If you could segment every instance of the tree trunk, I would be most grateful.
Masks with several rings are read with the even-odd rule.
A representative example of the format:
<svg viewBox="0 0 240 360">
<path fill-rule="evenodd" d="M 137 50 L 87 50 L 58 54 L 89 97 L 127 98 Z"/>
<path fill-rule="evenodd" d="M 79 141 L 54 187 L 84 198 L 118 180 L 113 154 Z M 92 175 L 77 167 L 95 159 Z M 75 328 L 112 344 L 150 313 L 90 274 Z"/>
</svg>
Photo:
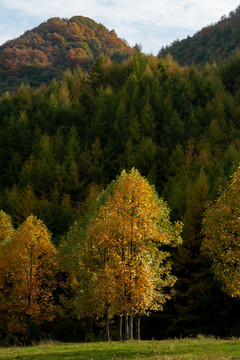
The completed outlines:
<svg viewBox="0 0 240 360">
<path fill-rule="evenodd" d="M 33 269 L 32 260 L 33 254 L 32 256 L 33 250 L 33 245 L 31 245 L 30 250 L 30 262 L 29 279 L 29 291 L 27 296 L 28 302 L 28 310 L 31 310 L 32 300 L 32 287 Z M 30 344 L 31 344 L 31 315 L 29 314 L 27 314 L 27 343 Z"/>
<path fill-rule="evenodd" d="M 131 310 L 130 321 L 130 339 L 133 339 L 133 315 Z"/>
<path fill-rule="evenodd" d="M 129 340 L 129 326 L 128 319 L 128 315 L 125 315 L 125 340 Z"/>
<path fill-rule="evenodd" d="M 109 305 L 107 305 L 107 307 L 105 315 L 105 341 L 109 341 L 110 339 L 109 321 Z"/>
<path fill-rule="evenodd" d="M 136 339 L 139 340 L 140 340 L 140 314 L 137 314 L 136 317 Z"/>
<path fill-rule="evenodd" d="M 30 345 L 31 343 L 31 315 L 27 315 L 27 345 Z"/>
<path fill-rule="evenodd" d="M 73 342 L 76 342 L 77 340 L 77 321 L 78 320 L 74 319 L 73 324 Z"/>
<path fill-rule="evenodd" d="M 119 320 L 119 340 L 122 341 L 122 321 L 123 323 L 122 319 L 122 315 L 120 315 Z"/>
</svg>

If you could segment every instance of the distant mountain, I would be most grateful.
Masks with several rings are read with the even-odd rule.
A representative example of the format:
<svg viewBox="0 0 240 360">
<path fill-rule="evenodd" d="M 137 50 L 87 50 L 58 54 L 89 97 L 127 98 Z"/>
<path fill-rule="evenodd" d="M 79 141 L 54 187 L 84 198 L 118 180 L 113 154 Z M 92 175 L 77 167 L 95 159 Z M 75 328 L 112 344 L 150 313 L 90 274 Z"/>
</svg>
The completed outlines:
<svg viewBox="0 0 240 360">
<path fill-rule="evenodd" d="M 211 63 L 215 62 L 219 64 L 224 63 L 229 56 L 233 56 L 240 51 L 240 4 L 237 9 L 231 12 L 228 17 L 225 14 L 218 23 L 205 27 L 200 31 L 191 37 L 187 37 L 187 39 L 174 41 L 171 45 L 161 49 L 159 53 L 159 57 L 164 57 L 168 54 L 171 54 L 174 59 L 181 65 L 189 65 L 193 63 L 199 65 L 203 65 L 207 62 Z"/>
<path fill-rule="evenodd" d="M 83 69 L 87 70 L 96 59 L 102 54 L 109 57 L 114 61 L 119 62 L 125 58 L 127 58 L 132 51 L 131 47 L 127 45 L 125 41 L 120 39 L 116 34 L 114 30 L 109 31 L 105 26 L 92 20 L 92 19 L 80 16 L 75 16 L 69 19 L 52 18 L 33 29 L 16 39 L 8 41 L 0 47 L 0 93 L 7 90 L 13 90 L 23 82 L 28 83 L 33 86 L 38 86 L 43 82 L 48 82 L 55 77 L 59 79 L 66 68 L 72 68 L 79 66 Z"/>
</svg>

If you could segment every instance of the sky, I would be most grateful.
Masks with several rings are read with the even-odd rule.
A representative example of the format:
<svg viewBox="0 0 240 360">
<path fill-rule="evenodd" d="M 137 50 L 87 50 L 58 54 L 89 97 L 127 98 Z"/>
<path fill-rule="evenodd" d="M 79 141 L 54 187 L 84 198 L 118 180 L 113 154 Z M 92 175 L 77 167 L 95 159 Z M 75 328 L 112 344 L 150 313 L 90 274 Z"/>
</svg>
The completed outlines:
<svg viewBox="0 0 240 360">
<path fill-rule="evenodd" d="M 52 17 L 69 18 L 76 15 L 86 16 L 105 26 L 110 30 L 114 29 L 119 37 L 126 40 L 132 46 L 138 44 L 142 46 L 142 51 L 156 55 L 163 46 L 170 45 L 174 40 L 181 39 L 191 36 L 205 26 L 218 22 L 223 14 L 229 16 L 229 12 L 234 10 L 239 6 L 240 0 L 147 0 L 0 0 L 0 12 L 1 16 L 0 27 L 0 45 L 23 34 L 26 30 L 30 30 Z"/>
</svg>

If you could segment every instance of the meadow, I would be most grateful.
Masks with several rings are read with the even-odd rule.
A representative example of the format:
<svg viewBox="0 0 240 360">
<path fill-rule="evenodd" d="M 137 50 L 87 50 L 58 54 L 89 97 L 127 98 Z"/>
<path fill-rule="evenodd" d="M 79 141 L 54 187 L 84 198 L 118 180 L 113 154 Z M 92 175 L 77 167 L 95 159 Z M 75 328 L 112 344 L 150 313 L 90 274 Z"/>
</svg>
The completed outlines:
<svg viewBox="0 0 240 360">
<path fill-rule="evenodd" d="M 178 360 L 182 359 L 201 360 L 225 360 L 240 359 L 240 339 L 235 338 L 225 339 L 217 339 L 212 337 L 206 338 L 201 335 L 196 338 L 165 340 L 137 341 L 133 340 L 125 342 L 111 342 L 77 343 L 61 343 L 51 342 L 29 347 L 18 347 L 0 348 L 0 359 L 8 359 L 47 360 L 76 359 L 81 360 L 140 360 L 144 359 L 161 360 Z"/>
</svg>

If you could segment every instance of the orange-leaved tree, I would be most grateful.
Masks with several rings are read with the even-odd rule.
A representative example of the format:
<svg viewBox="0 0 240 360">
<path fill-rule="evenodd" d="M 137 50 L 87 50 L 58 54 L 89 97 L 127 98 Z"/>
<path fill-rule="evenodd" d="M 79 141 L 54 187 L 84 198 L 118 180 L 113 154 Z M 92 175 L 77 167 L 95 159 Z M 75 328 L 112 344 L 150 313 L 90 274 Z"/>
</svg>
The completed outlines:
<svg viewBox="0 0 240 360">
<path fill-rule="evenodd" d="M 130 335 L 128 325 L 128 316 L 143 314 L 150 310 L 156 310 L 161 309 L 166 300 L 172 295 L 164 290 L 172 287 L 176 279 L 171 273 L 170 254 L 168 250 L 172 246 L 176 246 L 181 243 L 180 233 L 182 228 L 180 223 L 171 224 L 169 217 L 169 210 L 165 202 L 159 198 L 154 188 L 141 176 L 137 170 L 132 169 L 130 173 L 123 171 L 119 177 L 109 185 L 105 191 L 96 199 L 82 241 L 81 267 L 83 273 L 87 274 L 85 286 L 81 287 L 81 305 L 85 302 L 93 304 L 89 311 L 100 317 L 105 314 L 106 324 L 105 332 L 107 341 L 109 337 L 109 317 L 116 315 L 125 315 L 125 338 L 132 337 L 132 321 L 130 321 Z"/>
<path fill-rule="evenodd" d="M 55 257 L 56 252 L 55 248 L 51 242 L 51 235 L 43 223 L 31 214 L 26 220 L 12 235 L 3 245 L 3 251 L 1 251 L 4 261 L 5 273 L 8 272 L 7 280 L 10 285 L 8 288 L 8 301 L 7 308 L 8 320 L 7 329 L 9 333 L 16 332 L 22 332 L 25 328 L 27 331 L 27 340 L 30 341 L 31 335 L 30 330 L 32 321 L 39 323 L 45 320 L 50 320 L 54 318 L 54 312 L 55 308 L 53 304 L 52 294 L 55 284 L 54 274 L 56 262 Z"/>
<path fill-rule="evenodd" d="M 209 258 L 212 262 L 212 269 L 215 276 L 222 284 L 226 292 L 233 297 L 240 298 L 240 167 L 233 175 L 230 181 L 215 202 L 207 207 L 202 223 L 204 238 L 201 249 L 203 254 Z"/>
</svg>

